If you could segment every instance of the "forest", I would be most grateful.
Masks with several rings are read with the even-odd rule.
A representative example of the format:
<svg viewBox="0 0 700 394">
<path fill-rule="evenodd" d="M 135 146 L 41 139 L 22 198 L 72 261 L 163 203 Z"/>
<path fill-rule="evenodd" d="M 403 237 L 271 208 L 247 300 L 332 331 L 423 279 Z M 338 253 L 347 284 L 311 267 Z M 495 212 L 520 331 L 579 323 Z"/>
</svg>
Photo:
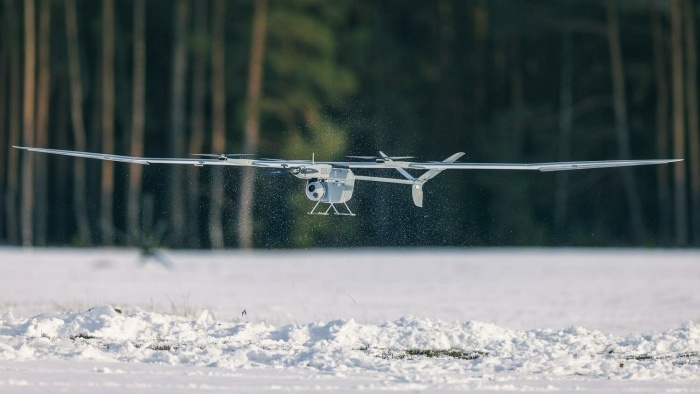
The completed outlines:
<svg viewBox="0 0 700 394">
<path fill-rule="evenodd" d="M 692 0 L 433 0 L 2 0 L 0 14 L 0 244 L 31 246 L 126 246 L 184 248 L 278 248 L 412 246 L 613 246 L 682 247 L 700 245 L 700 132 L 698 123 L 697 30 L 700 5 Z M 262 158 L 345 160 L 346 155 L 409 155 L 423 161 L 441 160 L 459 151 L 467 153 L 460 161 L 518 163 L 587 160 L 681 158 L 685 161 L 670 165 L 546 173 L 523 171 L 446 171 L 425 185 L 425 208 L 414 207 L 406 186 L 359 183 L 350 204 L 357 217 L 306 215 L 314 204 L 305 198 L 303 182 L 291 176 L 265 176 L 255 169 L 158 165 L 145 166 L 38 154 L 12 149 L 13 144 L 148 157 L 186 157 L 190 154 L 253 153 Z"/>
</svg>

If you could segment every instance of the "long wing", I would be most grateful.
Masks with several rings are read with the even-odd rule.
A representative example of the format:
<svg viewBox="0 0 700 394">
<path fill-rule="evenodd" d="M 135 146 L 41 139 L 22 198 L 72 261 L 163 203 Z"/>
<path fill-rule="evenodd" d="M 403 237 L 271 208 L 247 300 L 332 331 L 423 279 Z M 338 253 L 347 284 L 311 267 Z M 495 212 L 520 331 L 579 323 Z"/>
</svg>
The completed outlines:
<svg viewBox="0 0 700 394">
<path fill-rule="evenodd" d="M 153 164 L 185 164 L 201 166 L 208 165 L 222 165 L 245 166 L 251 166 L 253 161 L 248 159 L 228 159 L 224 160 L 200 158 L 158 158 L 136 157 L 108 154 L 86 152 L 54 149 L 13 146 L 16 148 L 30 151 L 54 154 L 104 160 L 140 164 L 146 165 Z"/>
<path fill-rule="evenodd" d="M 149 165 L 150 164 L 186 164 L 198 166 L 212 165 L 223 166 L 252 166 L 257 167 L 280 168 L 318 164 L 327 164 L 341 168 L 363 168 L 368 169 L 387 168 L 425 170 L 445 170 L 456 169 L 463 170 L 467 169 L 474 170 L 537 170 L 542 172 L 555 171 L 647 165 L 652 165 L 676 162 L 683 159 L 641 160 L 621 160 L 599 161 L 564 162 L 523 164 L 501 163 L 464 163 L 444 161 L 440 162 L 423 162 L 389 161 L 384 162 L 368 161 L 335 162 L 311 161 L 307 160 L 247 159 L 224 158 L 220 159 L 196 158 L 150 158 L 54 149 L 13 146 L 16 148 L 31 151 L 103 160 Z M 457 157 L 461 156 L 461 152 L 452 156 Z"/>
<path fill-rule="evenodd" d="M 55 149 L 15 146 L 15 148 L 29 151 L 103 160 L 147 165 L 152 164 L 180 164 L 200 166 L 210 165 L 219 166 L 246 166 L 276 168 L 283 168 L 317 164 L 330 164 L 337 167 L 348 168 L 392 168 L 386 166 L 382 163 L 370 162 L 315 162 L 308 160 L 251 159 L 243 159 L 227 158 L 223 159 L 213 158 L 159 158 L 137 157 L 109 154 Z"/>
<path fill-rule="evenodd" d="M 420 170 L 430 170 L 434 169 L 441 170 L 458 169 L 462 170 L 466 169 L 497 170 L 537 170 L 542 172 L 602 168 L 620 167 L 663 164 L 680 161 L 683 159 L 662 159 L 660 160 L 620 160 L 598 161 L 562 162 L 543 163 L 521 164 L 499 163 L 445 163 L 441 162 L 437 163 L 411 163 L 405 168 Z"/>
</svg>

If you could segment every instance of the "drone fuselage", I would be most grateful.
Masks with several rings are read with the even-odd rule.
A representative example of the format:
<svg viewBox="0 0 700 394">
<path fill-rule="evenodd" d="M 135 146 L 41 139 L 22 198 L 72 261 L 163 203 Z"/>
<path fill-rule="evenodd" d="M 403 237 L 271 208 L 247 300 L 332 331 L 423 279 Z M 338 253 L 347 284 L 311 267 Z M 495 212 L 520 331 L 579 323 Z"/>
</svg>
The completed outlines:
<svg viewBox="0 0 700 394">
<path fill-rule="evenodd" d="M 321 170 L 318 174 L 298 174 L 297 177 L 304 179 L 308 179 L 306 185 L 306 195 L 311 201 L 332 204 L 339 204 L 344 203 L 351 199 L 354 189 L 355 177 L 351 169 L 329 168 L 327 172 Z"/>
</svg>

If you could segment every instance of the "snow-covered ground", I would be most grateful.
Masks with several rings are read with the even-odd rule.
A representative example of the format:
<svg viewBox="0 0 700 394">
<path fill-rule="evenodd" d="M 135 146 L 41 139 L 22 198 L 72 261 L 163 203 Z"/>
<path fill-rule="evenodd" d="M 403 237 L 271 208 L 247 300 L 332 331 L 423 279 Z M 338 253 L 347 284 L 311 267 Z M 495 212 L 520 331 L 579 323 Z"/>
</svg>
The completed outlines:
<svg viewBox="0 0 700 394">
<path fill-rule="evenodd" d="M 490 391 L 700 391 L 700 252 L 659 250 L 592 250 L 502 249 L 281 251 L 248 253 L 164 252 L 174 265 L 170 270 L 153 261 L 139 263 L 138 251 L 111 249 L 87 250 L 58 249 L 36 250 L 0 249 L 0 391 L 122 392 L 126 389 L 149 392 L 298 390 L 302 391 L 391 390 L 428 391 L 463 389 Z"/>
</svg>

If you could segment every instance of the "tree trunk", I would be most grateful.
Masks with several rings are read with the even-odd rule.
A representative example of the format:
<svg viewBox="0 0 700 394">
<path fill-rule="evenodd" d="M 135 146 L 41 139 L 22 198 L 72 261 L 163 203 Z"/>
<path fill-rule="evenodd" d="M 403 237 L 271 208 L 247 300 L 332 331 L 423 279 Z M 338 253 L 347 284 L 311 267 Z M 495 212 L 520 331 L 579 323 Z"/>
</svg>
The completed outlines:
<svg viewBox="0 0 700 394">
<path fill-rule="evenodd" d="M 571 135 L 573 127 L 573 118 L 572 114 L 573 100 L 573 41 L 571 32 L 564 32 L 562 38 L 562 64 L 560 88 L 559 145 L 559 152 L 558 157 L 559 161 L 566 161 L 570 160 L 571 148 Z M 556 238 L 562 240 L 562 235 L 566 226 L 567 207 L 568 195 L 568 171 L 559 171 L 556 177 L 556 185 L 554 218 Z"/>
<path fill-rule="evenodd" d="M 71 114 L 74 144 L 75 150 L 85 151 L 87 146 L 82 104 L 83 98 L 80 65 L 80 47 L 78 35 L 78 24 L 75 0 L 65 0 L 66 32 L 67 43 L 68 65 L 71 99 Z M 78 240 L 81 245 L 87 245 L 91 244 L 87 206 L 86 169 L 84 159 L 76 158 L 73 162 L 74 179 L 73 183 L 73 206 L 78 229 Z"/>
<path fill-rule="evenodd" d="M 68 79 L 57 78 L 55 85 L 56 98 L 55 117 L 52 121 L 52 133 L 55 137 L 52 142 L 55 146 L 64 147 L 70 147 L 69 123 L 70 107 Z M 73 210 L 71 205 L 74 201 L 69 198 L 63 198 L 58 204 L 54 199 L 51 206 L 53 212 L 48 233 L 53 242 L 64 244 L 75 244 L 75 230 L 67 231 L 72 225 Z M 70 196 L 72 174 L 70 170 L 74 160 L 56 160 L 55 166 L 49 166 L 55 173 L 49 177 L 51 181 L 51 195 L 64 196 Z"/>
<path fill-rule="evenodd" d="M 48 144 L 48 126 L 50 102 L 51 66 L 50 54 L 51 4 L 49 0 L 40 0 L 38 65 L 39 67 L 36 116 L 36 145 L 45 148 Z M 36 155 L 36 199 L 35 236 L 37 245 L 45 246 L 47 242 L 48 198 L 48 155 Z"/>
<path fill-rule="evenodd" d="M 191 100 L 191 132 L 189 146 L 189 153 L 202 153 L 204 142 L 204 118 L 206 87 L 206 52 L 201 49 L 201 42 L 197 40 L 198 45 L 192 57 L 193 61 Z M 191 165 L 188 169 L 188 216 L 188 246 L 194 248 L 200 247 L 199 228 L 199 218 L 200 210 L 199 205 L 201 192 L 199 179 L 200 169 Z M 207 0 L 200 0 L 195 2 L 194 17 L 194 31 L 195 35 L 202 38 L 207 35 Z"/>
<path fill-rule="evenodd" d="M 189 8 L 189 2 L 185 0 L 177 0 L 175 4 L 174 27 L 174 46 L 172 62 L 173 66 L 171 85 L 172 89 L 171 116 L 170 150 L 173 157 L 181 157 L 185 154 L 184 150 L 185 144 L 185 85 L 187 73 L 187 47 Z M 170 242 L 173 247 L 182 246 L 185 224 L 185 212 L 183 190 L 183 177 L 184 169 L 177 165 L 171 167 L 171 174 L 169 198 L 170 202 L 171 236 Z"/>
<path fill-rule="evenodd" d="M 130 155 L 138 157 L 144 154 L 145 97 L 146 73 L 146 47 L 145 36 L 146 14 L 146 0 L 134 0 L 133 27 L 134 40 L 133 53 L 133 77 L 132 100 L 132 110 L 130 148 Z M 140 201 L 143 169 L 142 165 L 130 165 L 129 170 L 127 221 L 127 235 L 133 239 L 140 239 Z"/>
<path fill-rule="evenodd" d="M 689 148 L 690 162 L 689 160 L 691 192 L 691 238 L 694 243 L 700 243 L 700 130 L 698 122 L 697 73 L 697 52 L 695 32 L 695 12 L 692 1 L 686 0 L 683 14 L 685 15 L 686 41 L 686 68 L 687 76 L 685 85 L 686 89 L 687 105 Z"/>
<path fill-rule="evenodd" d="M 7 105 L 9 92 L 7 85 L 8 80 L 7 75 L 9 64 L 9 54 L 8 52 L 10 47 L 9 40 L 10 35 L 5 27 L 9 25 L 7 18 L 7 10 L 5 8 L 0 19 L 0 152 L 8 152 L 8 149 L 12 149 L 9 145 L 9 141 L 5 139 L 9 136 L 5 128 L 7 113 Z M 7 155 L 3 154 L 0 158 L 0 196 L 4 198 L 6 191 L 6 165 Z M 5 204 L 0 204 L 0 243 L 5 242 L 5 227 L 6 223 L 5 210 Z"/>
<path fill-rule="evenodd" d="M 212 109 L 213 113 L 212 120 L 212 150 L 216 153 L 225 153 L 226 145 L 226 115 L 225 69 L 225 48 L 224 41 L 226 0 L 215 0 L 214 5 L 212 27 Z M 212 169 L 211 198 L 209 217 L 209 229 L 210 241 L 213 248 L 224 248 L 224 238 L 222 221 L 224 190 L 223 168 L 215 165 Z"/>
<path fill-rule="evenodd" d="M 437 81 L 433 84 L 434 88 L 433 94 L 435 98 L 432 102 L 432 130 L 441 130 L 450 129 L 455 125 L 454 116 L 456 111 L 453 109 L 455 99 L 454 95 L 455 87 L 455 82 L 450 73 L 450 67 L 453 62 L 454 34 L 453 15 L 452 4 L 446 0 L 442 0 L 434 3 L 435 17 L 438 28 L 434 37 L 435 55 L 435 72 Z"/>
<path fill-rule="evenodd" d="M 10 97 L 9 104 L 9 132 L 8 145 L 19 145 L 21 129 L 21 67 L 20 60 L 21 52 L 19 45 L 20 30 L 17 21 L 18 15 L 14 0 L 10 0 L 6 5 L 8 29 L 9 53 L 10 53 L 9 76 Z M 17 213 L 17 201 L 19 193 L 19 169 L 19 151 L 11 148 L 8 153 L 7 176 L 7 188 L 5 200 L 7 238 L 10 244 L 19 244 L 19 219 Z"/>
<path fill-rule="evenodd" d="M 114 91 L 114 45 L 115 41 L 114 32 L 114 5 L 113 0 L 103 0 L 102 9 L 102 152 L 109 154 L 114 153 Z M 114 237 L 113 210 L 114 176 L 114 166 L 112 161 L 102 161 L 101 182 L 101 218 L 102 244 L 111 245 Z"/>
<path fill-rule="evenodd" d="M 262 90 L 266 31 L 267 7 L 267 0 L 256 0 L 254 9 L 248 85 L 248 99 L 246 112 L 244 153 L 256 153 L 259 139 L 260 117 L 260 103 Z M 255 184 L 254 171 L 252 167 L 244 167 L 243 180 L 241 188 L 239 214 L 239 246 L 244 249 L 250 249 L 253 245 L 253 198 Z"/>
<path fill-rule="evenodd" d="M 673 122 L 673 152 L 674 158 L 685 158 L 685 136 L 684 113 L 685 106 L 684 95 L 682 34 L 682 13 L 680 0 L 670 0 L 671 38 L 672 84 Z M 674 201 L 676 244 L 680 246 L 686 245 L 688 241 L 687 220 L 687 203 L 686 168 L 684 162 L 673 165 L 674 172 L 675 196 Z"/>
<path fill-rule="evenodd" d="M 475 121 L 478 123 L 484 105 L 486 100 L 485 75 L 486 70 L 485 61 L 486 57 L 485 52 L 485 42 L 487 37 L 489 26 L 489 14 L 488 3 L 484 0 L 479 0 L 474 7 L 474 17 L 473 21 L 474 27 L 474 67 L 474 87 L 472 100 L 473 106 L 472 110 Z"/>
<path fill-rule="evenodd" d="M 669 128 L 668 109 L 669 103 L 667 73 L 667 52 L 659 13 L 656 4 L 652 3 L 652 13 L 651 17 L 652 23 L 654 68 L 657 95 L 656 106 L 656 141 L 658 158 L 664 158 L 669 156 Z M 671 234 L 671 223 L 669 171 L 669 166 L 658 166 L 657 173 L 658 210 L 659 218 L 659 237 L 662 241 L 669 241 Z"/>
<path fill-rule="evenodd" d="M 28 146 L 34 146 L 35 128 L 34 122 L 35 110 L 35 88 L 36 84 L 35 65 L 36 61 L 35 6 L 34 0 L 24 0 L 24 78 L 23 101 L 24 105 L 23 112 L 23 145 Z M 22 246 L 31 246 L 33 242 L 34 185 L 34 161 L 35 156 L 26 151 L 22 157 L 22 198 L 21 207 L 22 229 Z"/>
<path fill-rule="evenodd" d="M 513 129 L 513 145 L 515 146 L 517 155 L 522 154 L 522 144 L 524 136 L 524 122 L 523 122 L 525 110 L 525 96 L 521 49 L 521 39 L 517 38 L 513 38 L 510 42 L 511 60 L 510 70 L 511 88 L 511 99 L 514 112 Z"/>
<path fill-rule="evenodd" d="M 90 42 L 97 40 L 101 37 L 91 39 L 88 32 L 82 46 L 83 60 L 93 59 L 94 63 L 88 63 L 84 69 L 87 83 L 84 85 L 86 118 L 86 125 L 87 149 L 91 151 L 102 152 L 102 92 L 103 88 L 102 69 L 103 58 L 96 47 L 97 53 L 92 54 L 88 53 L 87 49 Z M 95 235 L 93 241 L 98 245 L 102 245 L 101 216 L 101 203 L 102 188 L 100 183 L 101 179 L 102 163 L 88 160 L 86 169 L 88 182 L 87 199 L 90 203 L 88 207 L 88 215 Z M 87 16 L 86 22 L 92 20 Z"/>
<path fill-rule="evenodd" d="M 625 93 L 624 71 L 618 24 L 617 8 L 614 2 L 608 2 L 608 37 L 614 97 L 614 110 L 615 114 L 618 145 L 618 151 L 621 159 L 627 159 L 631 158 L 629 132 Z M 631 229 L 636 244 L 640 244 L 645 236 L 645 229 L 642 217 L 641 204 L 632 170 L 626 167 L 622 169 L 625 190 L 627 198 Z"/>
</svg>

